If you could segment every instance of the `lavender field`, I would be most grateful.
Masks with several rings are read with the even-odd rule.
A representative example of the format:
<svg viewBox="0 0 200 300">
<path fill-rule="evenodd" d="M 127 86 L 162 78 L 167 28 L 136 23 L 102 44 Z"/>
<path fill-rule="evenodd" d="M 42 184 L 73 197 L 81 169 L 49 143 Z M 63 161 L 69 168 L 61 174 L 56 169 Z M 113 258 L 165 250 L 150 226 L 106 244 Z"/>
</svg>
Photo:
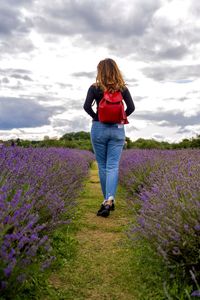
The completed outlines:
<svg viewBox="0 0 200 300">
<path fill-rule="evenodd" d="M 31 273 L 31 266 L 37 264 L 40 271 L 49 266 L 54 258 L 51 253 L 52 249 L 49 234 L 56 228 L 62 224 L 70 223 L 75 209 L 76 202 L 76 198 L 81 189 L 83 181 L 87 175 L 91 163 L 94 158 L 92 153 L 88 151 L 57 148 L 40 149 L 36 148 L 2 147 L 0 150 L 0 253 L 0 291 L 4 292 L 28 278 Z"/>
<path fill-rule="evenodd" d="M 91 164 L 95 157 L 90 151 L 62 148 L 36 148 L 2 147 L 0 151 L 0 282 L 0 293 L 7 295 L 11 290 L 16 291 L 18 285 L 30 279 L 34 268 L 39 272 L 49 267 L 55 259 L 52 244 L 51 234 L 62 225 L 70 224 L 77 210 L 76 200 L 83 186 L 83 182 L 87 176 Z M 198 295 L 200 289 L 199 285 L 200 275 L 200 164 L 200 150 L 124 150 L 122 156 L 120 164 L 120 184 L 124 186 L 128 193 L 126 200 L 132 211 L 132 224 L 129 230 L 129 236 L 135 245 L 138 240 L 147 242 L 169 269 L 172 277 L 178 277 L 179 282 L 183 281 L 189 288 L 190 295 Z M 96 206 L 96 197 L 94 201 Z"/>
<path fill-rule="evenodd" d="M 164 261 L 172 273 L 178 270 L 181 279 L 186 280 L 192 287 L 193 295 L 200 293 L 200 288 L 198 283 L 200 279 L 200 150 L 194 150 L 180 150 L 176 151 L 164 150 L 127 150 L 123 152 L 120 167 L 120 183 L 125 186 L 129 193 L 128 201 L 133 209 L 133 224 L 130 230 L 130 236 L 133 241 L 143 238 L 150 243 L 150 244 Z"/>
</svg>

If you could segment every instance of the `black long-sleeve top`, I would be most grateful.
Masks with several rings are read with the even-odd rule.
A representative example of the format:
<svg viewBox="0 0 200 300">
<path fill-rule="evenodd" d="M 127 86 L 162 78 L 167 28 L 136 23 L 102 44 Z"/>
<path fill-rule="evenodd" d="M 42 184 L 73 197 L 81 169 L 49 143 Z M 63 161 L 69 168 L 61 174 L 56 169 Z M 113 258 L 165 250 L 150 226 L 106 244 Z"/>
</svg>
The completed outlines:
<svg viewBox="0 0 200 300">
<path fill-rule="evenodd" d="M 84 110 L 92 117 L 94 121 L 99 121 L 98 116 L 98 109 L 99 103 L 103 96 L 103 92 L 101 88 L 94 85 L 91 85 L 88 91 L 85 102 L 83 106 Z M 126 109 L 125 111 L 127 116 L 128 116 L 135 110 L 135 106 L 133 100 L 129 91 L 127 87 L 125 87 L 121 93 L 122 93 L 123 99 L 125 101 L 126 105 Z M 92 108 L 92 106 L 93 100 L 95 100 L 97 105 L 97 109 L 96 114 Z"/>
</svg>

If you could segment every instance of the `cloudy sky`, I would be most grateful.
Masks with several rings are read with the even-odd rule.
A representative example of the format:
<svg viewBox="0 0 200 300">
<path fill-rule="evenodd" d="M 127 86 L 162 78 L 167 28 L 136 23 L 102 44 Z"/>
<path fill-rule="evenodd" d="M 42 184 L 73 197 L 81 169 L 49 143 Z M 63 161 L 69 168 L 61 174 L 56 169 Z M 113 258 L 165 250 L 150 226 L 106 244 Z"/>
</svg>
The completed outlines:
<svg viewBox="0 0 200 300">
<path fill-rule="evenodd" d="M 46 135 L 53 137 L 59 137 L 68 132 L 84 130 L 89 131 L 91 127 L 91 119 L 82 108 L 89 86 L 95 81 L 97 64 L 102 59 L 110 57 L 117 61 L 135 102 L 136 110 L 129 118 L 130 125 L 126 125 L 126 135 L 135 141 L 138 137 L 147 138 L 153 138 L 172 142 L 200 134 L 200 76 L 200 1 L 194 0 L 114 0 L 1 0 L 0 5 L 0 139 L 20 138 L 27 139 L 42 139 Z"/>
</svg>

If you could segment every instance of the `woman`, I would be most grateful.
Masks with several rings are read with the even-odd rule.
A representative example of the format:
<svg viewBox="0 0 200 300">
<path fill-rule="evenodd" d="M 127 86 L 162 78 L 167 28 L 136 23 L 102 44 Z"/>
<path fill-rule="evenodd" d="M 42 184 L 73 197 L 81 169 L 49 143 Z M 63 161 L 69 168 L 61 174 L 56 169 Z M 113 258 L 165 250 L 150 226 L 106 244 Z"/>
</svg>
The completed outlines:
<svg viewBox="0 0 200 300">
<path fill-rule="evenodd" d="M 126 104 L 126 108 L 125 112 L 127 117 L 136 109 L 129 91 L 125 84 L 121 73 L 115 61 L 109 58 L 107 58 L 99 62 L 97 69 L 96 83 L 92 84 L 89 89 L 87 95 L 83 108 L 92 117 L 91 140 L 93 148 L 98 165 L 100 181 L 104 200 L 97 213 L 98 216 L 106 217 L 110 214 L 110 210 L 114 210 L 115 206 L 115 197 L 118 181 L 118 175 L 119 163 L 125 140 L 125 136 L 124 125 L 116 123 L 103 123 L 99 121 L 98 110 L 100 101 L 103 97 L 104 91 L 108 91 L 110 94 L 120 90 Z M 97 105 L 97 112 L 95 113 L 92 108 L 93 99 L 95 100 Z"/>
</svg>

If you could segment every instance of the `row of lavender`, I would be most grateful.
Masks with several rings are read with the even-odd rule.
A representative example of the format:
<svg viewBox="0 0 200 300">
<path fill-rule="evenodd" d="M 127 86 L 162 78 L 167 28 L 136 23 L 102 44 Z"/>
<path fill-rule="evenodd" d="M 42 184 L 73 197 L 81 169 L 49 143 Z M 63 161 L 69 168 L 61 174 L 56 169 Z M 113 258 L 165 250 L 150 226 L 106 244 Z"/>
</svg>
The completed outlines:
<svg viewBox="0 0 200 300">
<path fill-rule="evenodd" d="M 51 254 L 51 246 L 49 235 L 60 224 L 69 223 L 74 211 L 75 201 L 84 179 L 87 176 L 90 163 L 94 158 L 92 152 L 86 151 L 56 148 L 40 149 L 39 148 L 33 149 L 29 148 L 25 149 L 17 147 L 2 147 L 0 150 L 0 291 L 5 290 L 11 286 L 13 282 L 23 282 L 27 277 L 31 266 L 40 260 L 40 268 L 44 268 L 48 266 L 54 257 Z"/>
<path fill-rule="evenodd" d="M 125 185 L 131 195 L 130 201 L 137 212 L 137 220 L 131 229 L 131 235 L 134 240 L 141 236 L 151 243 L 151 244 L 162 257 L 169 267 L 182 269 L 183 277 L 192 278 L 198 287 L 197 281 L 200 279 L 200 182 L 200 150 L 180 150 L 176 151 L 146 150 L 125 150 L 122 156 L 120 168 L 120 180 L 121 184 Z"/>
</svg>

